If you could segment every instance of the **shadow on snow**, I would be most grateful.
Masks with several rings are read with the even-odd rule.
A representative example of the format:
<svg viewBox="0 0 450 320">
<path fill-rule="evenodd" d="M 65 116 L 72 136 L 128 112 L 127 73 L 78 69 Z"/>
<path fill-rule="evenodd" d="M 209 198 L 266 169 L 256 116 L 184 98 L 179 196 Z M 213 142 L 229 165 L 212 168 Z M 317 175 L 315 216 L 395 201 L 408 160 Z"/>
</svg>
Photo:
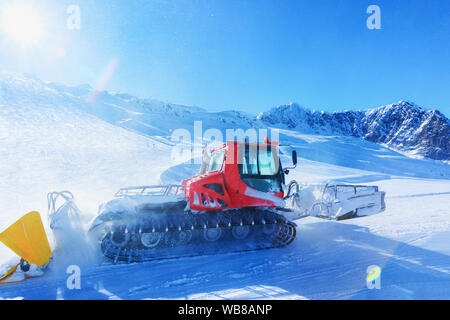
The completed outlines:
<svg viewBox="0 0 450 320">
<path fill-rule="evenodd" d="M 180 299 L 384 299 L 450 299 L 450 256 L 416 247 L 372 234 L 365 228 L 346 223 L 311 220 L 311 223 L 301 224 L 296 241 L 287 248 L 186 258 L 127 265 L 102 265 L 81 270 L 81 290 L 69 290 L 66 286 L 67 275 L 62 272 L 56 273 L 54 269 L 42 278 L 30 279 L 22 283 L 0 286 L 0 298 L 49 299 Z M 367 268 L 371 265 L 381 266 L 381 289 L 369 290 L 366 286 Z"/>
</svg>

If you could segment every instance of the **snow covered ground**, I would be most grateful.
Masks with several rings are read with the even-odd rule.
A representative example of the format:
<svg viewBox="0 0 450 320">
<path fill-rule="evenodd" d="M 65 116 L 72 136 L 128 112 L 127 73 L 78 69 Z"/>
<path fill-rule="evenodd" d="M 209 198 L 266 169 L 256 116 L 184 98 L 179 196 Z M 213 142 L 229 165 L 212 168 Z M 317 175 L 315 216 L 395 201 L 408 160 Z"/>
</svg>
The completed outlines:
<svg viewBox="0 0 450 320">
<path fill-rule="evenodd" d="M 298 168 L 291 171 L 287 178 L 309 183 L 338 182 L 377 185 L 386 193 L 386 211 L 378 215 L 340 222 L 309 218 L 298 220 L 297 239 L 289 247 L 255 252 L 235 253 L 125 265 L 87 264 L 81 266 L 82 277 L 81 290 L 69 290 L 66 285 L 67 276 L 64 264 L 55 259 L 45 276 L 16 284 L 0 285 L 0 298 L 11 299 L 317 299 L 450 299 L 450 165 L 435 161 L 409 158 L 382 146 L 355 138 L 309 135 L 283 129 L 281 143 L 293 145 L 300 156 Z M 40 94 L 42 98 L 38 104 L 25 100 L 15 104 L 0 98 L 0 230 L 4 229 L 27 212 L 38 209 L 46 223 L 46 192 L 68 190 L 73 192 L 87 222 L 96 214 L 98 205 L 110 199 L 116 190 L 123 186 L 173 182 L 190 175 L 198 169 L 198 165 L 190 165 L 170 157 L 172 143 L 162 136 L 141 135 L 67 104 L 50 101 Z M 381 266 L 381 289 L 368 289 L 366 285 L 367 268 L 372 265 Z M 0 264 L 14 256 L 6 247 L 0 246 Z M 283 161 L 289 165 L 289 151 L 286 147 Z M 205 117 L 211 121 L 212 115 L 206 113 Z"/>
<path fill-rule="evenodd" d="M 387 198 L 387 210 L 383 214 L 344 222 L 334 222 L 308 218 L 298 221 L 298 237 L 292 245 L 283 249 L 275 249 L 256 252 L 236 253 L 126 265 L 103 265 L 82 269 L 82 290 L 70 290 L 66 289 L 66 276 L 60 269 L 58 274 L 51 269 L 45 277 L 28 280 L 19 284 L 1 286 L 0 293 L 1 298 L 50 299 L 180 299 L 409 299 L 450 299 L 450 252 L 449 247 L 450 233 L 448 205 L 449 201 L 448 182 L 426 180 L 394 179 L 379 182 L 383 189 L 393 194 Z M 379 265 L 382 269 L 380 290 L 369 290 L 366 286 L 366 270 L 369 265 Z M 416 193 L 426 186 L 427 194 Z"/>
</svg>

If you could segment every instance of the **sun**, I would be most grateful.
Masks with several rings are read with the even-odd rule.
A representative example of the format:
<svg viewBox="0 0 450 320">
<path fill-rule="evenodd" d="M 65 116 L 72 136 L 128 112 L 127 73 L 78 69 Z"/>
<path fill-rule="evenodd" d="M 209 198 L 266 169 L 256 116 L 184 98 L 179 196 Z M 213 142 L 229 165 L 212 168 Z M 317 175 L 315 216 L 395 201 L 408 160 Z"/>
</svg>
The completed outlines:
<svg viewBox="0 0 450 320">
<path fill-rule="evenodd" d="M 40 15 L 34 8 L 29 5 L 23 4 L 12 4 L 1 9 L 0 15 L 1 19 L 0 24 L 1 28 L 1 32 L 11 40 L 25 46 L 36 45 L 42 37 L 43 30 Z"/>
</svg>

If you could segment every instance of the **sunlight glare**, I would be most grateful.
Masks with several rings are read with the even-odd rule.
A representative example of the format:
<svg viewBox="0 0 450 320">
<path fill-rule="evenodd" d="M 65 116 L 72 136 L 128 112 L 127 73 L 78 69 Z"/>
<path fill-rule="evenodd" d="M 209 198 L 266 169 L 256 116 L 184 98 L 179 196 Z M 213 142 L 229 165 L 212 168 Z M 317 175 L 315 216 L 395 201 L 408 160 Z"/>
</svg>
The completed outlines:
<svg viewBox="0 0 450 320">
<path fill-rule="evenodd" d="M 2 32 L 11 40 L 19 43 L 24 46 L 32 45 L 38 43 L 42 36 L 43 31 L 40 17 L 37 11 L 32 6 L 21 4 L 13 4 L 1 9 L 1 24 Z"/>
</svg>

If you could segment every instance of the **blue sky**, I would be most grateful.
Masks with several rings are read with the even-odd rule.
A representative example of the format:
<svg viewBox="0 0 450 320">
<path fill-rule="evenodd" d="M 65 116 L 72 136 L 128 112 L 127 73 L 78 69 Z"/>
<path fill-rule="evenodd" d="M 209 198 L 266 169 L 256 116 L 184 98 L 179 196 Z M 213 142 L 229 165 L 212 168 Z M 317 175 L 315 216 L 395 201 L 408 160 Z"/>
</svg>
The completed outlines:
<svg viewBox="0 0 450 320">
<path fill-rule="evenodd" d="M 237 109 L 256 114 L 274 106 L 293 101 L 310 108 L 321 110 L 364 109 L 403 100 L 413 101 L 427 108 L 437 108 L 450 116 L 450 1 L 398 0 L 392 1 L 366 0 L 279 0 L 275 1 L 253 0 L 136 0 L 130 1 L 104 0 L 28 0 L 42 18 L 44 32 L 41 40 L 32 46 L 24 47 L 7 38 L 0 31 L 0 70 L 32 73 L 43 79 L 73 85 L 88 83 L 95 87 L 110 64 L 110 75 L 104 83 L 106 89 L 173 102 L 201 106 L 211 110 Z M 366 27 L 367 7 L 376 3 L 381 9 L 381 30 L 370 30 Z M 66 28 L 67 8 L 72 3 L 81 8 L 81 30 L 71 30 Z"/>
</svg>

